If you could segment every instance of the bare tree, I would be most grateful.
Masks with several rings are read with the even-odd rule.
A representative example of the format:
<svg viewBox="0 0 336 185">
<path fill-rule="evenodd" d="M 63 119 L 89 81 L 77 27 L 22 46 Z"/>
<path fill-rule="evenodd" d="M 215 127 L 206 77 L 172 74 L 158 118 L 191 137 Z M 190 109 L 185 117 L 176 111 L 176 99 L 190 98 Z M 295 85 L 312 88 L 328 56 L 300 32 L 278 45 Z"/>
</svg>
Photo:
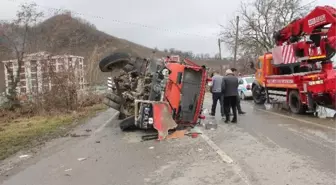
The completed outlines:
<svg viewBox="0 0 336 185">
<path fill-rule="evenodd" d="M 10 77 L 11 82 L 8 88 L 9 93 L 8 94 L 8 98 L 10 102 L 12 108 L 19 105 L 16 89 L 20 80 L 20 71 L 24 64 L 23 60 L 26 53 L 29 34 L 32 27 L 39 19 L 43 17 L 43 12 L 38 12 L 36 3 L 32 3 L 30 4 L 22 4 L 19 10 L 16 15 L 16 19 L 11 22 L 7 22 L 3 21 L 1 23 L 0 30 L 0 34 L 3 38 L 0 42 L 0 47 L 6 48 L 13 53 L 13 57 L 17 60 L 17 66 L 16 68 L 6 65 L 5 66 Z"/>
<path fill-rule="evenodd" d="M 313 2 L 305 4 L 303 0 L 255 0 L 251 3 L 242 3 L 239 12 L 240 19 L 239 28 L 239 36 L 238 41 L 239 47 L 238 51 L 240 54 L 245 53 L 259 55 L 271 49 L 274 45 L 273 35 L 275 31 L 277 31 L 295 19 L 304 15 L 310 10 L 312 3 Z M 222 26 L 222 31 L 221 35 L 223 40 L 229 49 L 233 51 L 236 32 L 236 20 L 234 16 L 225 26 Z"/>
</svg>

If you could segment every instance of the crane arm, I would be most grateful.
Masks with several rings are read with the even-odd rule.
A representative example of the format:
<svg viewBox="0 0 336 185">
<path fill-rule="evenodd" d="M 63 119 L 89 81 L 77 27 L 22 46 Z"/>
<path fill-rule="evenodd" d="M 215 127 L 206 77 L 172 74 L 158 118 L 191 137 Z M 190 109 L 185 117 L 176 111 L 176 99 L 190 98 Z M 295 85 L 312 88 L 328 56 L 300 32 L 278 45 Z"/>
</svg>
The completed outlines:
<svg viewBox="0 0 336 185">
<path fill-rule="evenodd" d="M 308 60 L 315 59 L 320 59 L 327 60 L 331 58 L 335 55 L 336 51 L 336 8 L 329 6 L 318 6 L 307 15 L 304 17 L 297 19 L 293 21 L 288 25 L 282 29 L 276 32 L 273 36 L 275 43 L 277 47 L 284 47 L 282 46 L 293 48 L 293 55 L 292 59 L 297 58 Z M 307 40 L 308 35 L 309 39 Z"/>
</svg>

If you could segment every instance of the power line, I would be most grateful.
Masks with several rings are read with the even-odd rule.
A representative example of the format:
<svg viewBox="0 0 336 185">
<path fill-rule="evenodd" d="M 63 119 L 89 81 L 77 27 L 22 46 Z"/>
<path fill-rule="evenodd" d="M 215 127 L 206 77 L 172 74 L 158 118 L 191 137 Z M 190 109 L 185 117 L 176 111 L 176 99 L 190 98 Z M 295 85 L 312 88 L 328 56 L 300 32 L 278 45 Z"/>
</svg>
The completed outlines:
<svg viewBox="0 0 336 185">
<path fill-rule="evenodd" d="M 206 36 L 198 34 L 189 33 L 185 32 L 180 32 L 165 28 L 161 28 L 157 27 L 129 21 L 124 21 L 116 19 L 109 19 L 111 18 L 107 19 L 106 20 L 120 24 L 126 24 L 140 27 L 154 30 L 158 31 L 162 31 L 166 32 L 175 33 L 179 35 L 186 35 L 199 37 L 207 39 L 217 39 L 219 34 L 216 33 L 210 34 L 214 36 Z M 6 0 L 8 1 L 16 3 L 21 3 L 19 4 L 26 3 L 34 3 L 39 7 L 45 9 L 47 9 L 56 13 L 64 12 L 68 12 L 67 11 L 74 15 L 81 16 L 88 16 L 92 18 L 105 20 L 105 18 L 101 16 L 90 15 L 86 13 L 82 13 L 66 9 L 57 8 L 40 5 L 38 4 L 34 1 L 24 1 L 26 2 L 15 0 Z"/>
</svg>

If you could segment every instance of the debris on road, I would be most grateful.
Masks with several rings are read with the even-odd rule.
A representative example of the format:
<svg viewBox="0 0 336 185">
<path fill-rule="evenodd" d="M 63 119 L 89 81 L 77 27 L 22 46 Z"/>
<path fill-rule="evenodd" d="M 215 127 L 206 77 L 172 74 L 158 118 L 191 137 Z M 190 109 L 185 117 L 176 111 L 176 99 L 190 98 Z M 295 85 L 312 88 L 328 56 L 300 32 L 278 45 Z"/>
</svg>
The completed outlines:
<svg viewBox="0 0 336 185">
<path fill-rule="evenodd" d="M 183 138 L 185 135 L 187 131 L 185 130 L 178 130 L 172 133 L 173 134 L 168 135 L 166 139 L 174 139 Z"/>
<path fill-rule="evenodd" d="M 73 170 L 70 168 L 68 169 L 66 169 L 65 172 L 68 172 Z"/>
<path fill-rule="evenodd" d="M 26 158 L 28 158 L 30 157 L 30 155 L 22 155 L 18 157 L 21 159 Z"/>
<path fill-rule="evenodd" d="M 209 130 L 213 130 L 217 129 L 217 125 L 218 126 L 216 123 L 210 122 L 205 124 L 205 129 Z"/>
<path fill-rule="evenodd" d="M 89 129 L 84 130 L 87 132 L 91 132 L 93 130 Z"/>
<path fill-rule="evenodd" d="M 100 141 L 96 141 L 96 143 L 102 143 Z"/>
<path fill-rule="evenodd" d="M 148 148 L 150 149 L 154 149 L 154 147 L 152 146 L 150 147 Z"/>
<path fill-rule="evenodd" d="M 72 133 L 71 135 L 70 133 L 70 137 L 87 137 L 91 135 L 86 134 L 80 134 Z"/>
<path fill-rule="evenodd" d="M 336 111 L 332 109 L 325 107 L 321 106 L 317 106 L 316 111 L 318 117 L 321 118 L 336 118 Z"/>
<path fill-rule="evenodd" d="M 87 159 L 88 158 L 78 158 L 78 161 L 83 161 Z"/>
</svg>

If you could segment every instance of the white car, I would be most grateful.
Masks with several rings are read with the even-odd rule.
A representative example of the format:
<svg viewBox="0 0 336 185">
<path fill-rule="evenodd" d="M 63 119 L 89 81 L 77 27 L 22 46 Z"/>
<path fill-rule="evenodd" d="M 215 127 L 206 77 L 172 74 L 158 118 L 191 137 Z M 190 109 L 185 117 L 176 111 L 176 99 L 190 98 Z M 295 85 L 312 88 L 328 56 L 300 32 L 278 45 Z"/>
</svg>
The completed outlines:
<svg viewBox="0 0 336 185">
<path fill-rule="evenodd" d="M 247 76 L 245 77 L 239 78 L 239 81 L 238 92 L 241 99 L 244 100 L 247 98 L 251 98 L 252 96 L 252 84 L 255 79 L 255 78 L 251 76 Z"/>
</svg>

